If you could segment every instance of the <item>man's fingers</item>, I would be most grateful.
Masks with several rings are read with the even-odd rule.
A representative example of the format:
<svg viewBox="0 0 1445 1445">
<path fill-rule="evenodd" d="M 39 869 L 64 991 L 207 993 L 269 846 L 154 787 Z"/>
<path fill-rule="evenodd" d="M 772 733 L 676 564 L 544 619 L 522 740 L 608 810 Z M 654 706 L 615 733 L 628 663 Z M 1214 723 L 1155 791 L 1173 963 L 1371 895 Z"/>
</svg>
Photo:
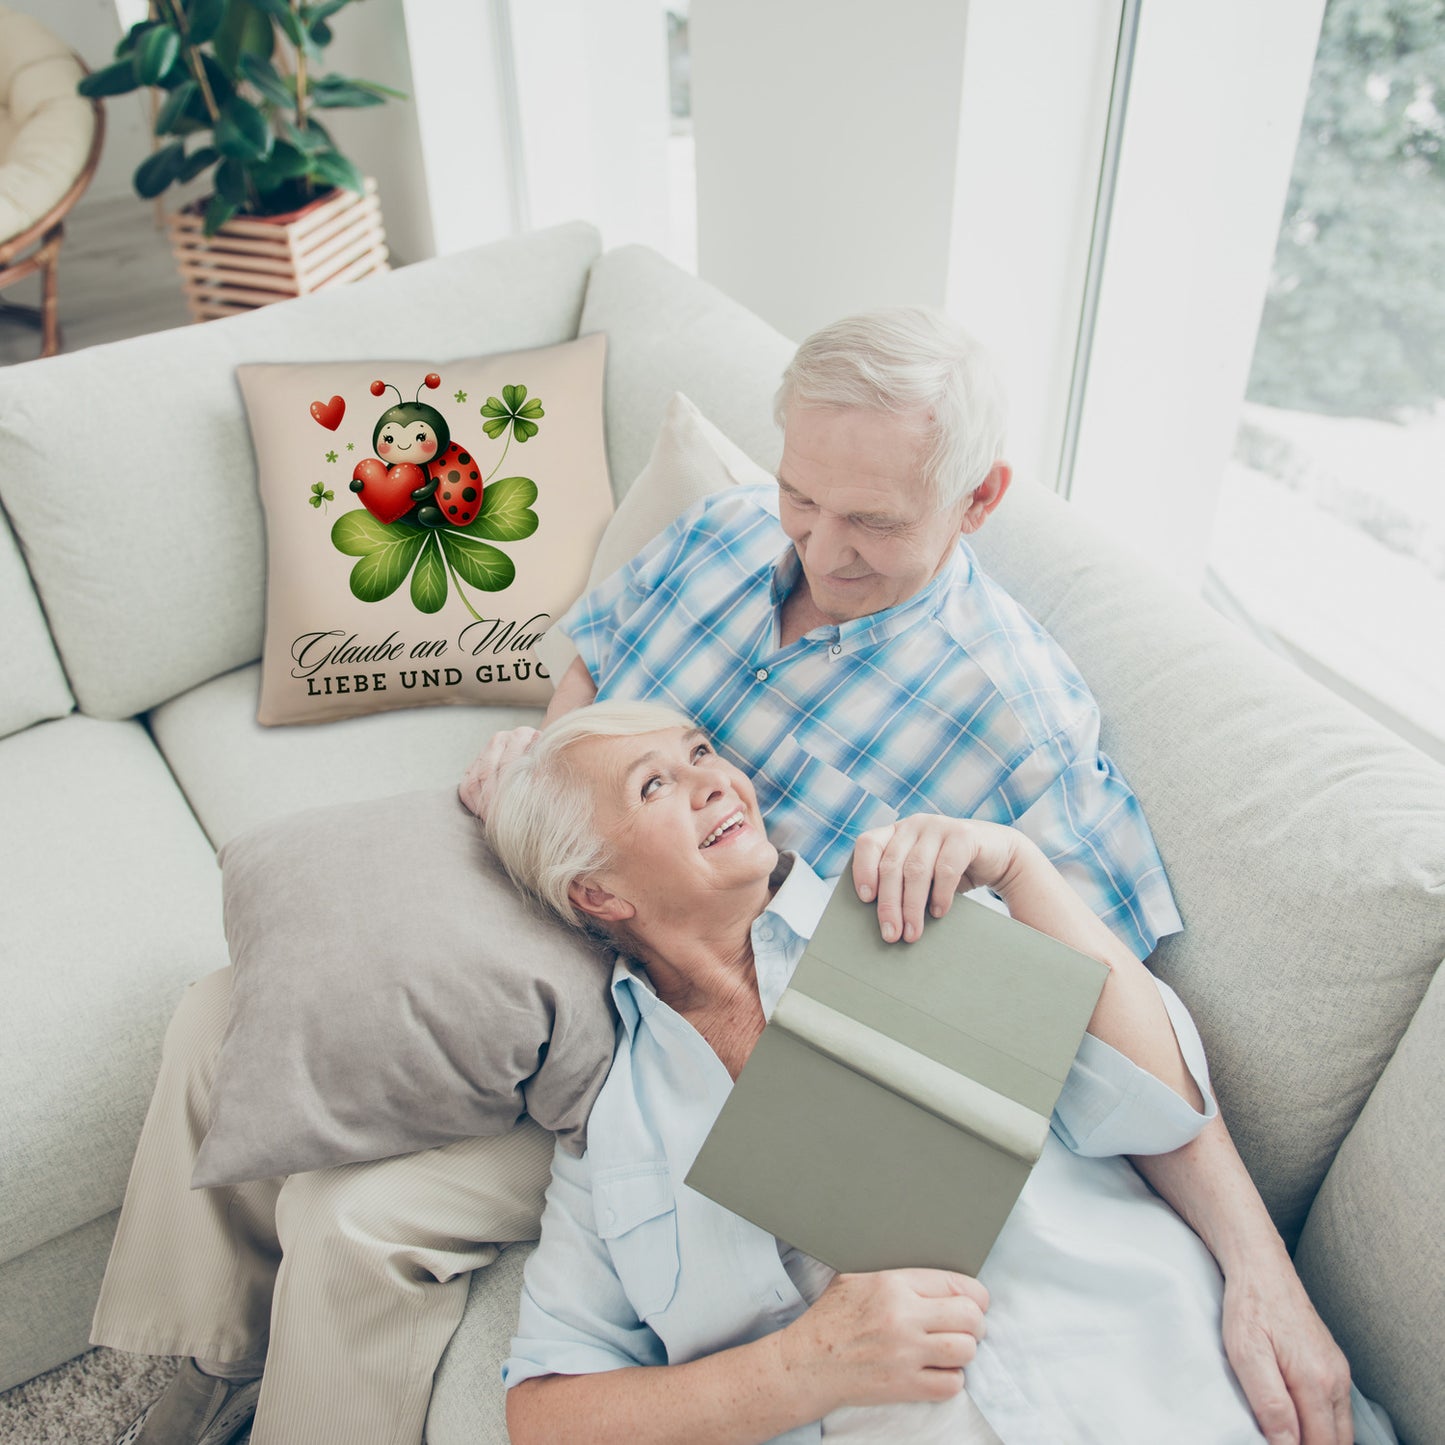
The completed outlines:
<svg viewBox="0 0 1445 1445">
<path fill-rule="evenodd" d="M 945 1298 L 953 1296 L 964 1296 L 971 1300 L 982 1310 L 986 1311 L 989 1306 L 990 1298 L 987 1288 L 976 1278 L 958 1272 L 924 1267 L 910 1267 L 892 1271 L 920 1296 L 928 1298 Z"/>
<path fill-rule="evenodd" d="M 1270 1445 L 1301 1445 L 1299 1417 L 1271 1346 L 1267 1340 L 1254 1339 L 1249 1350 L 1231 1362 L 1260 1428 Z"/>
<path fill-rule="evenodd" d="M 1324 1368 L 1314 1370 L 1301 1370 L 1299 1378 L 1290 1381 L 1290 1390 L 1299 1422 L 1302 1445 L 1353 1445 L 1353 1419 L 1346 1385 L 1343 1401 L 1339 1398 L 1339 1383 Z M 1343 1408 L 1344 1430 L 1340 1430 L 1341 1408 Z"/>
<path fill-rule="evenodd" d="M 865 902 L 870 902 L 877 896 L 879 863 L 886 845 L 893 832 L 893 826 L 869 830 L 861 835 L 855 845 L 852 870 L 855 889 L 860 899 Z"/>
</svg>

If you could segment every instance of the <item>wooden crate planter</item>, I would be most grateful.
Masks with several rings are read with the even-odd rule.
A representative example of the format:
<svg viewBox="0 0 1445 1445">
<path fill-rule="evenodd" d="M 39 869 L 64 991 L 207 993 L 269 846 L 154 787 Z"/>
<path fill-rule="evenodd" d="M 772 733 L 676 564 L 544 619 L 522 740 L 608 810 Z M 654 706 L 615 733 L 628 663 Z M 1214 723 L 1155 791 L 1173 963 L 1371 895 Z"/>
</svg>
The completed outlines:
<svg viewBox="0 0 1445 1445">
<path fill-rule="evenodd" d="M 356 280 L 390 268 L 375 180 L 368 179 L 364 196 L 348 190 L 333 191 L 297 211 L 275 217 L 237 217 L 225 223 L 212 237 L 204 236 L 201 214 L 190 209 L 166 217 L 188 307 L 195 322 L 230 315 Z"/>
</svg>

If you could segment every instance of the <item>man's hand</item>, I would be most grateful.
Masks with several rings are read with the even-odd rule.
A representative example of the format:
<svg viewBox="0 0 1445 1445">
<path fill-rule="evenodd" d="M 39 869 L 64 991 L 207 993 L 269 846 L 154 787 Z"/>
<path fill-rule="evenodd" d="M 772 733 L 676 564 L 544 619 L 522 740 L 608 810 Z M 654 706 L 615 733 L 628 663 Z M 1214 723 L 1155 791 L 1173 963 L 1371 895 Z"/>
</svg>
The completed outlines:
<svg viewBox="0 0 1445 1445">
<path fill-rule="evenodd" d="M 468 769 L 459 785 L 459 796 L 468 809 L 484 822 L 491 804 L 497 770 L 505 763 L 525 752 L 539 735 L 538 730 L 527 725 L 496 734 L 490 739 Z"/>
<path fill-rule="evenodd" d="M 1223 1330 L 1226 1352 L 1269 1445 L 1353 1445 L 1349 1366 L 1286 1259 L 1284 1266 L 1243 1272 L 1243 1278 L 1226 1279 Z"/>
<path fill-rule="evenodd" d="M 868 903 L 876 897 L 881 932 L 885 941 L 914 941 L 921 936 L 925 913 L 940 917 L 947 913 L 957 892 L 976 887 L 1002 887 L 1017 865 L 1021 850 L 1032 845 L 1017 831 L 997 824 L 920 813 L 861 835 L 854 849 L 853 879 L 859 898 Z"/>
</svg>

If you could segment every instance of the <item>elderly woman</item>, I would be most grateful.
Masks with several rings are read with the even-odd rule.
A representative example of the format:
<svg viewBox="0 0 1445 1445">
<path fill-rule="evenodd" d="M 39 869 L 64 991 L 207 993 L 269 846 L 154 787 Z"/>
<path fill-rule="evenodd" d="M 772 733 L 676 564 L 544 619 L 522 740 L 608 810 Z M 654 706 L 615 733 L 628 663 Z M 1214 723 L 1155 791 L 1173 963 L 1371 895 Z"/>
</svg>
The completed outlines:
<svg viewBox="0 0 1445 1445">
<path fill-rule="evenodd" d="M 886 933 L 912 938 L 964 888 L 991 888 L 1017 918 L 1101 959 L 1111 972 L 1060 1099 L 1046 1149 L 978 1279 L 929 1268 L 839 1276 L 681 1183 L 793 970 L 832 890 L 801 861 L 768 843 L 751 783 L 683 719 L 652 703 L 597 704 L 559 720 L 500 771 L 487 832 L 518 884 L 572 923 L 602 932 L 620 952 L 611 986 L 620 1018 L 615 1061 L 592 1114 L 585 1157 L 556 1153 L 539 1248 L 528 1263 L 518 1334 L 504 1371 L 513 1441 L 575 1440 L 582 1420 L 588 1442 L 919 1441 L 1096 1441 L 1103 1445 L 1257 1442 L 1261 1437 L 1220 1342 L 1221 1277 L 1205 1247 L 1119 1156 L 1168 1152 L 1191 1140 L 1214 1112 L 1201 1044 L 1185 1009 L 1100 923 L 1023 834 L 995 825 L 923 815 L 865 834 L 855 852 L 852 882 L 865 901 L 876 899 Z"/>
</svg>

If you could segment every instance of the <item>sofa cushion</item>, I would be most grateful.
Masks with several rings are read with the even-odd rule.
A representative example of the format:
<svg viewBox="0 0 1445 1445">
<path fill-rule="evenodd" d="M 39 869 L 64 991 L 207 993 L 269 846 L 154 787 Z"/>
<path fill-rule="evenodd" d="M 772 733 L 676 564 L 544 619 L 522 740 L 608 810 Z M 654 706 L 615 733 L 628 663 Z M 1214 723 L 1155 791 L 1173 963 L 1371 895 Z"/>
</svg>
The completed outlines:
<svg viewBox="0 0 1445 1445">
<path fill-rule="evenodd" d="M 318 728 L 276 729 L 259 726 L 254 716 L 260 666 L 254 665 L 218 677 L 156 709 L 148 719 L 157 743 L 203 829 L 217 849 L 246 829 L 302 809 L 383 797 L 424 788 L 455 787 L 484 742 L 496 731 L 541 722 L 541 709 L 454 707 L 404 710 L 334 722 Z"/>
<path fill-rule="evenodd" d="M 576 335 L 587 269 L 599 246 L 594 229 L 577 224 L 434 261 L 223 321 L 142 337 L 0 370 L 0 496 L 20 538 L 76 698 L 84 711 L 100 717 L 127 717 L 261 655 L 265 566 L 262 522 L 245 419 L 233 372 L 239 362 L 341 359 L 376 353 L 381 338 L 389 354 L 426 360 L 556 344 Z"/>
<path fill-rule="evenodd" d="M 0 1056 L 0 1263 L 113 1210 L 119 1204 L 155 1076 L 163 1030 L 186 983 L 227 962 L 220 920 L 220 877 L 210 848 L 149 737 L 137 723 L 108 723 L 74 715 L 0 739 L 0 797 L 4 797 L 5 826 L 0 835 L 0 985 L 10 1026 Z"/>
<path fill-rule="evenodd" d="M 613 484 L 619 500 L 644 467 L 671 397 L 679 390 L 750 456 L 771 473 L 781 452 L 781 435 L 772 420 L 772 400 L 795 346 L 741 305 L 642 246 L 627 246 L 607 253 L 592 267 L 581 324 L 582 332 L 605 331 L 609 338 L 606 382 L 608 449 Z"/>
<path fill-rule="evenodd" d="M 44 720 L 61 717 L 72 710 L 75 705 L 24 562 L 7 521 L 0 514 L 0 618 L 5 619 L 0 629 L 0 737 Z"/>
<path fill-rule="evenodd" d="M 510 1130 L 524 1111 L 580 1153 L 587 1117 L 612 1059 L 614 1018 L 609 1006 L 610 954 L 565 924 L 525 905 L 452 786 L 305 811 L 248 830 L 221 849 L 226 933 L 234 967 L 229 1020 L 210 1096 L 210 1122 L 192 1177 L 193 1187 L 234 1184 L 401 1154 Z"/>
<path fill-rule="evenodd" d="M 1184 932 L 1164 941 L 1150 962 L 1192 1008 L 1207 1047 L 1222 1112 L 1287 1241 L 1296 1238 L 1320 1181 L 1403 1033 L 1445 948 L 1445 891 L 1440 888 L 1440 838 L 1445 835 L 1445 772 L 1150 571 L 1049 492 L 1019 485 L 973 540 L 982 564 L 1046 626 L 1077 664 L 1102 707 L 1102 747 L 1119 764 L 1144 806 L 1185 922 Z"/>
<path fill-rule="evenodd" d="M 578 595 L 613 507 L 603 436 L 603 366 L 607 338 L 596 334 L 557 346 L 451 362 L 368 362 L 243 366 L 238 371 L 256 449 L 268 544 L 266 635 L 258 719 L 264 724 L 313 723 L 399 708 L 463 703 L 546 705 L 553 687 L 532 653 L 535 640 Z M 414 496 L 427 483 L 431 497 Z"/>
<path fill-rule="evenodd" d="M 1394 1422 L 1403 1439 L 1422 1441 L 1439 1438 L 1445 1420 L 1445 1268 L 1445 1150 L 1441 1146 L 1441 1121 L 1445 1114 L 1445 970 L 1441 969 L 1326 1177 L 1307 1220 L 1295 1261 L 1314 1301 L 1350 1360 L 1358 1384 L 1370 1397 L 1387 1401 Z"/>
</svg>

